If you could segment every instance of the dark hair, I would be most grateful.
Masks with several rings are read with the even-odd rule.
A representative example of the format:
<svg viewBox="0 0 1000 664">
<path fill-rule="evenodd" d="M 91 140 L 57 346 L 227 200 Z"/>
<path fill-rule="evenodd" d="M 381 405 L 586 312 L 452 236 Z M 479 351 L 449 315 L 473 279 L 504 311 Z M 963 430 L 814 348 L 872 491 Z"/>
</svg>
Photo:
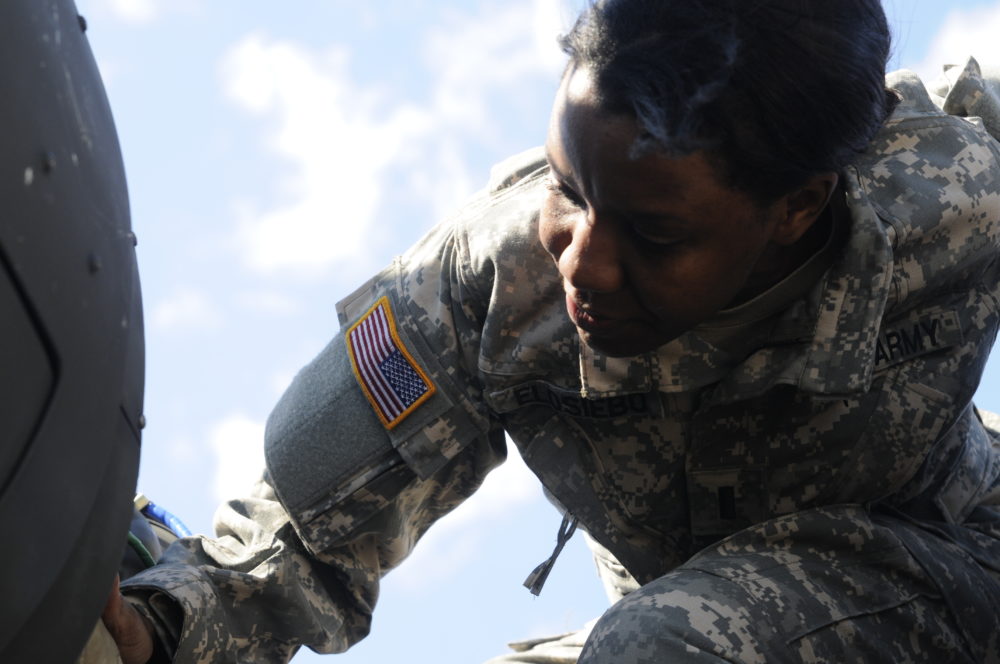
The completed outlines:
<svg viewBox="0 0 1000 664">
<path fill-rule="evenodd" d="M 879 0 L 600 0 L 590 5 L 560 42 L 572 65 L 592 67 L 604 110 L 634 114 L 643 133 L 635 148 L 640 152 L 652 149 L 680 155 L 703 149 L 713 156 L 728 183 L 764 203 L 793 190 L 813 175 L 842 169 L 864 150 L 893 107 L 896 98 L 884 88 L 884 74 L 890 46 L 889 29 Z"/>
</svg>

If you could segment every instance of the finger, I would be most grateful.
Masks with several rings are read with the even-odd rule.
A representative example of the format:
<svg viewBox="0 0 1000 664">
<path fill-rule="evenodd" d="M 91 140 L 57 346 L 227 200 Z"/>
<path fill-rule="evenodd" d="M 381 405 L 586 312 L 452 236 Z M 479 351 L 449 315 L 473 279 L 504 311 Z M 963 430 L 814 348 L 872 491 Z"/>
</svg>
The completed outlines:
<svg viewBox="0 0 1000 664">
<path fill-rule="evenodd" d="M 116 576 L 102 615 L 102 620 L 116 643 L 123 664 L 145 664 L 153 654 L 153 627 L 137 610 L 124 600 L 120 592 L 119 578 Z"/>
<path fill-rule="evenodd" d="M 111 591 L 108 597 L 101 616 L 106 624 L 109 620 L 114 621 L 120 612 L 123 602 L 120 590 L 120 577 L 116 574 L 113 582 Z"/>
</svg>

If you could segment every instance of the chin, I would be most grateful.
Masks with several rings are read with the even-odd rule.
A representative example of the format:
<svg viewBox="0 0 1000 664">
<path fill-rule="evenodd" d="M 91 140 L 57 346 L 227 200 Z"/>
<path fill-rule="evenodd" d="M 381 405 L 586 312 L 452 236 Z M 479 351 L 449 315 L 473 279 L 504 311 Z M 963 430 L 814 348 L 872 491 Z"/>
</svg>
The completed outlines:
<svg viewBox="0 0 1000 664">
<path fill-rule="evenodd" d="M 594 350 L 610 357 L 622 358 L 640 355 L 656 348 L 660 345 L 650 341 L 631 338 L 611 337 L 600 337 L 578 329 L 579 336 L 584 343 Z"/>
</svg>

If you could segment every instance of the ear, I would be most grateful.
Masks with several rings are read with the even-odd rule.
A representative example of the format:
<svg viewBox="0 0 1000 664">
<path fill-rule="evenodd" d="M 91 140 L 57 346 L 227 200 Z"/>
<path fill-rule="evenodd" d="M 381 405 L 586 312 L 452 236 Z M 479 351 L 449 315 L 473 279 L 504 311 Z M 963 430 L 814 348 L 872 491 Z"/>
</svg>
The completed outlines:
<svg viewBox="0 0 1000 664">
<path fill-rule="evenodd" d="M 783 207 L 780 220 L 776 226 L 771 239 L 775 243 L 782 246 L 789 246 L 796 243 L 815 223 L 825 209 L 840 179 L 836 173 L 830 172 L 812 176 L 801 187 L 779 199 L 778 204 Z"/>
</svg>

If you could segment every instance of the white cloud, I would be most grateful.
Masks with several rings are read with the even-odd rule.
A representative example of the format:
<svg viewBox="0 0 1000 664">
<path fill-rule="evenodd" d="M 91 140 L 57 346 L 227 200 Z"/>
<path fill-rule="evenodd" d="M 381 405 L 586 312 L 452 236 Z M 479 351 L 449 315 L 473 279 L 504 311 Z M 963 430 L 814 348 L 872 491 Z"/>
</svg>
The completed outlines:
<svg viewBox="0 0 1000 664">
<path fill-rule="evenodd" d="M 157 17 L 159 8 L 156 0 L 109 0 L 109 7 L 114 14 L 120 19 L 128 22 L 137 23 L 149 23 Z"/>
<path fill-rule="evenodd" d="M 284 316 L 300 312 L 302 307 L 299 301 L 285 293 L 273 290 L 244 291 L 238 296 L 237 300 L 241 308 L 247 311 L 273 316 L 279 315 Z"/>
<path fill-rule="evenodd" d="M 189 15 L 197 14 L 202 8 L 203 0 L 77 0 L 78 7 L 86 16 L 94 9 L 98 10 L 98 16 L 105 12 L 115 19 L 131 25 L 148 25 L 171 14 L 182 12 Z"/>
<path fill-rule="evenodd" d="M 431 70 L 436 72 L 437 80 L 433 104 L 433 116 L 443 124 L 453 128 L 457 126 L 489 133 L 491 115 L 488 100 L 510 93 L 516 94 L 526 77 L 539 76 L 551 77 L 558 73 L 564 60 L 556 43 L 556 37 L 567 28 L 563 3 L 558 0 L 533 0 L 522 2 L 490 5 L 477 16 L 463 17 L 431 33 L 426 47 Z"/>
<path fill-rule="evenodd" d="M 164 448 L 171 461 L 179 465 L 184 465 L 194 463 L 200 461 L 200 456 L 198 448 L 194 441 L 190 437 L 184 436 L 177 436 L 168 440 Z"/>
<path fill-rule="evenodd" d="M 99 53 L 95 53 L 95 59 L 101 76 L 101 80 L 109 97 L 115 97 L 112 92 L 115 88 L 122 68 L 117 60 L 102 58 Z"/>
<path fill-rule="evenodd" d="M 499 114 L 518 108 L 521 96 L 532 81 L 555 81 L 566 60 L 555 40 L 569 27 L 573 13 L 569 11 L 565 0 L 523 0 L 516 2 L 486 4 L 478 14 L 457 16 L 429 35 L 424 48 L 428 71 L 432 73 L 432 95 L 427 114 L 434 120 L 433 149 L 426 149 L 420 161 L 428 167 L 416 171 L 410 184 L 431 202 L 435 217 L 441 218 L 485 182 L 485 173 L 471 173 L 464 153 L 470 143 L 505 150 L 515 149 L 503 143 L 508 137 L 498 133 Z M 531 111 L 539 126 L 546 125 L 547 107 L 538 116 L 536 108 Z"/>
<path fill-rule="evenodd" d="M 1000 66 L 1000 40 L 996 39 L 1000 31 L 1000 3 L 991 6 L 969 9 L 956 9 L 949 14 L 938 33 L 933 39 L 923 62 L 914 69 L 928 82 L 935 82 L 940 75 L 943 64 L 964 64 L 969 56 L 974 56 L 982 64 Z"/>
<path fill-rule="evenodd" d="M 166 299 L 158 302 L 152 307 L 152 311 L 149 317 L 149 323 L 152 328 L 162 331 L 169 330 L 197 331 L 217 328 L 222 324 L 222 318 L 217 307 L 213 304 L 205 293 L 191 288 L 177 290 Z"/>
<path fill-rule="evenodd" d="M 567 28 L 570 17 L 563 0 L 525 0 L 493 5 L 476 15 L 455 15 L 447 26 L 430 34 L 425 46 L 431 100 L 423 107 L 410 103 L 390 106 L 374 87 L 364 87 L 351 80 L 348 69 L 350 53 L 339 47 L 317 52 L 256 34 L 244 38 L 225 56 L 220 69 L 228 96 L 247 111 L 273 122 L 268 145 L 275 153 L 287 160 L 288 169 L 277 185 L 279 205 L 244 207 L 241 215 L 239 245 L 248 266 L 263 273 L 296 272 L 311 275 L 325 271 L 339 261 L 359 256 L 372 237 L 375 211 L 384 194 L 386 170 L 391 165 L 416 164 L 410 183 L 440 217 L 485 181 L 485 173 L 470 179 L 463 145 L 471 135 L 483 146 L 496 142 L 497 100 L 515 105 L 526 80 L 553 80 L 564 62 L 555 37 Z"/>
<path fill-rule="evenodd" d="M 216 501 L 221 502 L 237 496 L 246 495 L 260 475 L 264 466 L 263 442 L 265 424 L 239 414 L 233 414 L 216 423 L 212 428 L 209 435 L 210 446 L 214 453 L 216 462 L 213 486 Z"/>
<path fill-rule="evenodd" d="M 419 543 L 410 557 L 393 575 L 393 582 L 411 590 L 423 589 L 448 578 L 455 578 L 463 566 L 472 561 L 481 549 L 480 542 L 499 520 L 512 514 L 523 513 L 529 504 L 536 503 L 543 509 L 553 509 L 544 497 L 538 480 L 519 457 L 513 444 L 508 440 L 509 457 L 507 461 L 488 476 L 478 491 L 468 500 L 434 525 Z"/>
<path fill-rule="evenodd" d="M 286 270 L 310 273 L 326 270 L 333 262 L 359 254 L 371 232 L 375 211 L 381 195 L 381 173 L 414 137 L 424 132 L 428 120 L 423 112 L 408 106 L 397 107 L 386 120 L 376 120 L 375 95 L 354 85 L 347 74 L 347 52 L 335 48 L 317 56 L 293 44 L 270 41 L 260 35 L 249 36 L 236 45 L 225 58 L 221 69 L 229 96 L 249 112 L 268 116 L 276 125 L 269 147 L 288 161 L 287 175 L 278 182 L 283 204 L 251 212 L 242 220 L 240 238 L 248 266 L 263 272 Z"/>
<path fill-rule="evenodd" d="M 274 397 L 281 397 L 291 384 L 297 372 L 295 371 L 284 371 L 276 373 L 271 376 L 270 383 Z"/>
<path fill-rule="evenodd" d="M 433 219 L 442 219 L 486 181 L 486 173 L 472 173 L 465 160 L 462 149 L 462 141 L 455 136 L 448 136 L 443 131 L 434 151 L 421 157 L 426 165 L 432 163 L 432 167 L 412 169 L 409 178 L 409 186 L 412 191 L 420 192 L 424 199 L 430 203 Z"/>
</svg>

